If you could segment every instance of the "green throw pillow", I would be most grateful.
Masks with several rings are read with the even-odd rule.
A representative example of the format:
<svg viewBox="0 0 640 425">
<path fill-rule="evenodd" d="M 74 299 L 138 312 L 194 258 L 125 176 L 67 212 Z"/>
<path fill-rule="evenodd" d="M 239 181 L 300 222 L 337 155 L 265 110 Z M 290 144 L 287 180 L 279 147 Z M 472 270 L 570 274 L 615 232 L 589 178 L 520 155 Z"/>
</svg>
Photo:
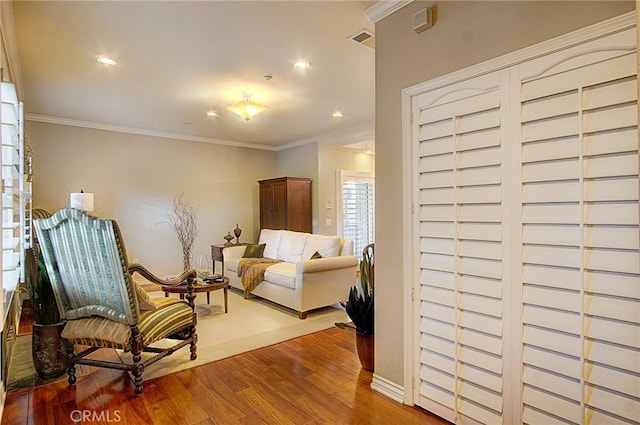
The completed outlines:
<svg viewBox="0 0 640 425">
<path fill-rule="evenodd" d="M 309 258 L 312 259 L 318 259 L 323 258 L 321 254 L 317 251 L 315 251 L 313 255 Z"/>
<path fill-rule="evenodd" d="M 259 258 L 263 257 L 263 254 L 266 246 L 266 242 L 262 244 L 251 244 L 246 246 L 243 256 L 243 258 Z"/>
</svg>

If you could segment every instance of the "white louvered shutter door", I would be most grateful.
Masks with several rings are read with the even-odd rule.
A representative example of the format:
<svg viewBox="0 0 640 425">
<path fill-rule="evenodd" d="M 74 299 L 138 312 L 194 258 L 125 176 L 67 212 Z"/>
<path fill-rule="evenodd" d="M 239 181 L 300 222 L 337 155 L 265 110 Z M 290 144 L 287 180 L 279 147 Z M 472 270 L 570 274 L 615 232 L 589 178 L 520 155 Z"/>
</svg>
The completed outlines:
<svg viewBox="0 0 640 425">
<path fill-rule="evenodd" d="M 637 103 L 637 70 L 635 28 L 590 41 L 498 71 L 419 94 L 412 99 L 415 185 L 418 208 L 414 225 L 419 226 L 419 265 L 418 329 L 415 403 L 455 423 L 516 424 L 640 424 L 640 254 Z"/>
<path fill-rule="evenodd" d="M 481 423 L 503 423 L 503 355 L 504 351 L 503 312 L 503 257 L 504 216 L 503 197 L 504 170 L 501 162 L 505 156 L 503 141 L 506 129 L 502 124 L 507 114 L 503 103 L 508 102 L 507 85 L 500 82 L 509 73 L 497 72 L 418 97 L 414 110 L 418 111 L 416 127 L 419 185 L 420 305 L 420 380 L 418 404 L 452 421 L 472 418 Z"/>
<path fill-rule="evenodd" d="M 523 422 L 529 424 L 624 424 L 640 422 L 640 306 L 638 200 L 637 62 L 635 52 L 621 48 L 633 34 L 629 32 L 592 43 L 522 65 L 519 72 L 523 80 L 520 91 L 522 214 L 522 340 Z"/>
</svg>

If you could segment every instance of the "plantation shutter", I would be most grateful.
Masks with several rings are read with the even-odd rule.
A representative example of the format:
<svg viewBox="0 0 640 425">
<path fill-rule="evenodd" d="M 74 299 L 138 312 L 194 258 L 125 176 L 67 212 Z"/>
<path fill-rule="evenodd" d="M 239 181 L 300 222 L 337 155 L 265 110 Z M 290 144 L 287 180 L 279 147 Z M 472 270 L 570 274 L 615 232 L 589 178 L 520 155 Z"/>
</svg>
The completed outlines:
<svg viewBox="0 0 640 425">
<path fill-rule="evenodd" d="M 640 251 L 638 155 L 637 64 L 634 28 L 596 39 L 487 74 L 433 89 L 412 98 L 416 203 L 418 300 L 415 403 L 455 423 L 596 424 L 640 424 Z"/>
<path fill-rule="evenodd" d="M 550 423 L 589 423 L 624 424 L 640 422 L 640 269 L 638 217 L 638 154 L 636 54 L 617 50 L 606 51 L 594 48 L 563 62 L 554 57 L 541 59 L 522 66 L 520 73 L 524 76 L 541 68 L 546 69 L 542 75 L 524 79 L 520 89 L 520 107 L 522 242 L 522 340 L 523 422 L 531 424 Z"/>
<path fill-rule="evenodd" d="M 505 130 L 502 124 L 505 119 L 504 97 L 506 85 L 500 82 L 506 73 L 495 73 L 418 97 L 417 135 L 418 147 L 420 246 L 420 379 L 419 396 L 421 405 L 454 422 L 458 415 L 476 418 L 485 423 L 502 423 L 504 386 L 503 373 L 504 338 L 503 325 L 503 242 L 505 231 L 503 199 L 504 170 L 503 166 Z"/>
<path fill-rule="evenodd" d="M 354 253 L 359 259 L 365 246 L 374 242 L 374 181 L 373 177 L 366 177 L 344 174 L 342 180 L 343 228 L 343 238 L 354 240 Z"/>
</svg>

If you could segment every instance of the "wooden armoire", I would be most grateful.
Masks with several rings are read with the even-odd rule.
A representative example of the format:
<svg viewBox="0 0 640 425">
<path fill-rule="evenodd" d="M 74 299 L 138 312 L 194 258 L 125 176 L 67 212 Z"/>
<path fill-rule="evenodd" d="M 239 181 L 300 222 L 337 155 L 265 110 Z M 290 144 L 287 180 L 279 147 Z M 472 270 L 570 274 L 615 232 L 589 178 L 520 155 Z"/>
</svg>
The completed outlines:
<svg viewBox="0 0 640 425">
<path fill-rule="evenodd" d="M 260 229 L 281 229 L 312 233 L 311 206 L 311 178 L 281 177 L 259 181 L 260 187 Z"/>
</svg>

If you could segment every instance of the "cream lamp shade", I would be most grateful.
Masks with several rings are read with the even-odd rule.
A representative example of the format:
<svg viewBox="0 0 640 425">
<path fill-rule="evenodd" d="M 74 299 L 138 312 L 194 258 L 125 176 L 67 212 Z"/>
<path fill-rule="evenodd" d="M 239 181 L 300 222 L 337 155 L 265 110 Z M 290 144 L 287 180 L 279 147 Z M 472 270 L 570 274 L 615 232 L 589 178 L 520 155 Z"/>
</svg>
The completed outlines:
<svg viewBox="0 0 640 425">
<path fill-rule="evenodd" d="M 70 193 L 70 207 L 72 208 L 90 212 L 94 211 L 94 193 L 86 193 L 82 191 L 79 193 Z"/>
</svg>

